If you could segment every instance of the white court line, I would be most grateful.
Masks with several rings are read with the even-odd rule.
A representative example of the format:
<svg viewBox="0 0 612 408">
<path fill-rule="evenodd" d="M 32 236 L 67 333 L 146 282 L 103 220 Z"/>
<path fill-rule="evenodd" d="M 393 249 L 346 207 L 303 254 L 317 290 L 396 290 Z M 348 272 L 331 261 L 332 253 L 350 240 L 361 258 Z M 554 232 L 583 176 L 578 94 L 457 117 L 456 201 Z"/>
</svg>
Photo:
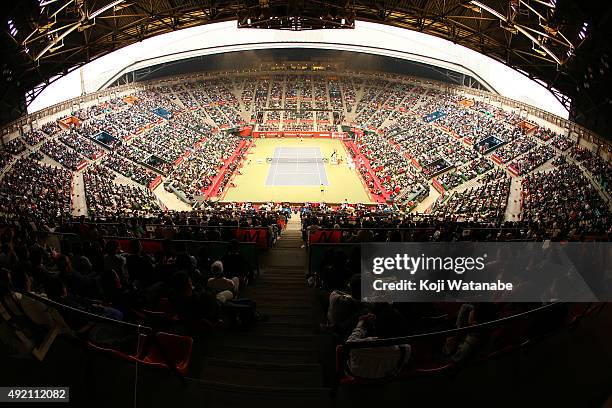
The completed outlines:
<svg viewBox="0 0 612 408">
<path fill-rule="evenodd" d="M 274 166 L 273 176 L 272 179 L 271 186 L 275 186 L 276 184 L 275 182 L 276 178 L 278 165 L 278 161 L 275 161 Z M 282 151 L 282 147 L 280 147 L 275 149 L 274 155 L 273 154 L 273 159 L 277 156 L 277 152 L 280 156 L 280 152 Z M 276 150 L 276 149 L 280 149 L 278 150 Z"/>
<path fill-rule="evenodd" d="M 319 179 L 319 185 L 322 185 L 321 172 L 320 174 L 319 160 L 317 160 L 315 161 L 316 165 Z M 319 148 L 319 153 L 318 155 L 319 157 L 316 159 L 320 158 L 320 149 Z"/>
<path fill-rule="evenodd" d="M 285 175 L 316 175 L 321 173 L 307 173 L 301 172 L 293 173 L 283 172 L 280 174 Z"/>
</svg>

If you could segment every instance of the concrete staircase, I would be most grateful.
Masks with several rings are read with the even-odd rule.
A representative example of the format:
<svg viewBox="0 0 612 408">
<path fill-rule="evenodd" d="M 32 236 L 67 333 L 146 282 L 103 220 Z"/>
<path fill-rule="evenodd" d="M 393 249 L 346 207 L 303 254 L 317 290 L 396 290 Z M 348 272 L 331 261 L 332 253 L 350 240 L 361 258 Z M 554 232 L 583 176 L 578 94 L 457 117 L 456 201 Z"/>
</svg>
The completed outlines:
<svg viewBox="0 0 612 408">
<path fill-rule="evenodd" d="M 251 329 L 226 332 L 215 337 L 207 348 L 206 358 L 198 372 L 191 375 L 204 381 L 211 380 L 223 384 L 222 388 L 235 388 L 242 393 L 246 390 L 268 397 L 271 391 L 278 396 L 298 393 L 304 398 L 320 399 L 321 395 L 327 395 L 328 390 L 324 388 L 319 344 L 315 330 L 315 321 L 313 307 L 314 292 L 305 285 L 305 266 L 307 262 L 307 251 L 301 248 L 302 244 L 299 217 L 294 215 L 276 245 L 260 257 L 260 275 L 255 284 L 245 289 L 244 295 L 256 301 L 258 310 L 270 317 L 269 322 L 261 322 Z"/>
</svg>

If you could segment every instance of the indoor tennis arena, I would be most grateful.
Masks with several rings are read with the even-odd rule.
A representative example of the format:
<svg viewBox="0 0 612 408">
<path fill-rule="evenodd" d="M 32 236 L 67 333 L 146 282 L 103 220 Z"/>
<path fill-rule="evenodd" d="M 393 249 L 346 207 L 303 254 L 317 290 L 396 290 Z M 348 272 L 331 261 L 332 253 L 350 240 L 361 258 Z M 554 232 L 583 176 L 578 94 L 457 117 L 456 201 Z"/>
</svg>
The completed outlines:
<svg viewBox="0 0 612 408">
<path fill-rule="evenodd" d="M 379 406 L 612 408 L 612 193 L 611 4 L 570 0 L 336 0 L 15 0 L 2 5 L 0 93 L 0 406 L 41 405 L 88 407 L 374 407 Z"/>
</svg>

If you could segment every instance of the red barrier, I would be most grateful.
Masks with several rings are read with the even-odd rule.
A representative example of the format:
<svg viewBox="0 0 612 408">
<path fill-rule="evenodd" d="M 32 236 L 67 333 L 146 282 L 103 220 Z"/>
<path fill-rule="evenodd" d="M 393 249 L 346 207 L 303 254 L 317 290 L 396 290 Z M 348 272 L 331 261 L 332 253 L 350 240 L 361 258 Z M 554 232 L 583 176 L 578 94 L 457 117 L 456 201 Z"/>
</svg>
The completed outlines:
<svg viewBox="0 0 612 408">
<path fill-rule="evenodd" d="M 252 242 L 256 244 L 257 248 L 264 249 L 268 247 L 268 232 L 267 228 L 244 228 L 236 229 L 235 232 L 236 239 L 241 242 Z"/>
<path fill-rule="evenodd" d="M 103 156 L 104 156 L 105 152 L 101 150 L 93 154 L 92 159 L 94 160 L 98 159 Z"/>
<path fill-rule="evenodd" d="M 309 244 L 320 243 L 340 243 L 342 236 L 342 230 L 323 230 L 315 229 L 310 232 L 308 239 Z"/>
<path fill-rule="evenodd" d="M 225 161 L 223 165 L 219 170 L 217 174 L 213 179 L 208 189 L 205 191 L 204 196 L 207 198 L 217 195 L 218 190 L 221 183 L 225 174 L 231 163 L 235 161 L 240 150 L 246 145 L 246 141 L 242 140 L 237 147 L 230 158 Z"/>
<path fill-rule="evenodd" d="M 175 159 L 174 166 L 176 167 L 180 165 L 183 161 L 184 160 L 184 156 L 180 156 L 176 161 Z"/>
<path fill-rule="evenodd" d="M 151 191 L 155 189 L 162 181 L 162 177 L 160 176 L 158 176 L 150 183 L 149 188 Z"/>
<path fill-rule="evenodd" d="M 381 191 L 382 195 L 377 195 L 372 193 L 369 187 L 365 187 L 371 194 L 371 199 L 373 195 L 374 197 L 373 201 L 380 202 L 384 202 L 389 199 L 390 193 L 385 189 L 380 180 L 376 174 L 374 170 L 370 165 L 369 160 L 365 156 L 360 150 L 354 142 L 350 141 L 346 142 L 345 140 L 345 145 L 349 147 L 353 151 L 355 156 L 354 161 L 358 168 L 363 167 L 367 172 L 370 176 L 373 182 L 377 189 Z M 366 185 L 365 180 L 361 179 L 365 186 Z"/>
<path fill-rule="evenodd" d="M 154 254 L 163 250 L 162 241 L 153 240 L 141 239 L 138 241 L 140 241 L 142 248 L 145 253 Z M 118 241 L 121 251 L 132 254 L 131 247 L 131 240 L 125 239 L 120 239 L 116 241 Z"/>
<path fill-rule="evenodd" d="M 432 179 L 432 184 L 436 190 L 442 194 L 446 193 L 445 192 L 445 189 L 441 183 L 435 178 Z"/>
<path fill-rule="evenodd" d="M 85 160 L 81 161 L 77 166 L 76 169 L 77 171 L 81 170 L 87 166 L 88 162 Z"/>
<path fill-rule="evenodd" d="M 72 116 L 67 117 L 62 119 L 59 119 L 58 122 L 62 128 L 67 129 L 71 127 L 77 127 L 81 124 L 80 123 L 79 119 L 73 116 Z"/>
<path fill-rule="evenodd" d="M 253 131 L 252 134 L 254 138 L 267 137 L 300 137 L 323 138 L 330 138 L 334 137 L 339 138 L 344 138 L 344 132 L 329 132 L 307 131 Z"/>
<path fill-rule="evenodd" d="M 522 120 L 519 125 L 527 134 L 534 132 L 538 127 L 536 124 L 529 122 Z"/>
<path fill-rule="evenodd" d="M 508 170 L 515 176 L 518 177 L 520 174 L 518 169 L 514 166 L 508 166 Z"/>
<path fill-rule="evenodd" d="M 240 136 L 243 137 L 247 137 L 251 136 L 253 128 L 252 126 L 244 126 L 240 131 Z"/>
<path fill-rule="evenodd" d="M 492 154 L 491 157 L 492 160 L 499 165 L 503 164 L 503 160 L 496 154 Z"/>
</svg>

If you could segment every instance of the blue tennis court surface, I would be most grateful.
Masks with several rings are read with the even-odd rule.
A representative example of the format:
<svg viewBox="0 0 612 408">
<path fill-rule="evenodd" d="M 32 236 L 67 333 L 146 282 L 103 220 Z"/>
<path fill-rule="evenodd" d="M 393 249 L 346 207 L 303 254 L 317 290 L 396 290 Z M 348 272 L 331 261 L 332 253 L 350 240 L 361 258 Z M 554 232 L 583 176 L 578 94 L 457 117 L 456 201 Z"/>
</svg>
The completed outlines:
<svg viewBox="0 0 612 408">
<path fill-rule="evenodd" d="M 275 147 L 274 154 L 266 181 L 266 186 L 313 186 L 328 185 L 328 181 L 322 155 L 319 147 Z"/>
</svg>

